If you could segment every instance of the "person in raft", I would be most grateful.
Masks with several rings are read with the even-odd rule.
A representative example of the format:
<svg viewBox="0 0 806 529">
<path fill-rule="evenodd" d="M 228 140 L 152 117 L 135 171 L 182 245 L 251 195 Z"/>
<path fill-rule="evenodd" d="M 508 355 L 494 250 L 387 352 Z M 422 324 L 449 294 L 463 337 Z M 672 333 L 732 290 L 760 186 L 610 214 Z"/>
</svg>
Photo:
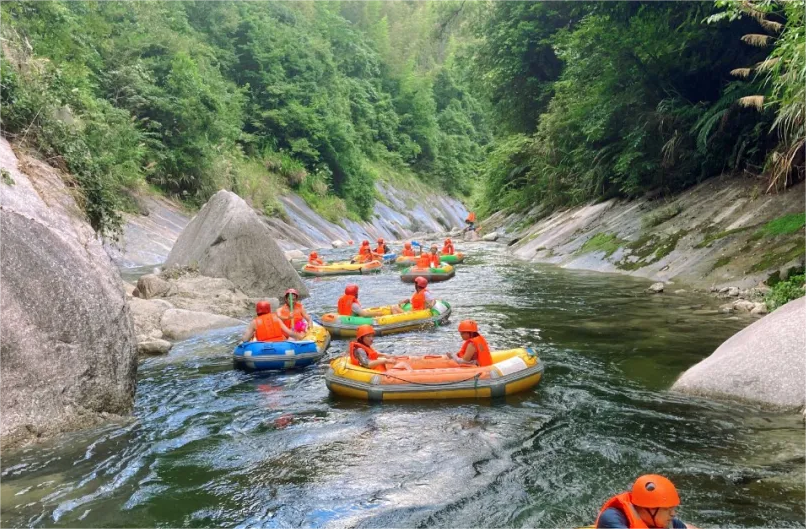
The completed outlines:
<svg viewBox="0 0 806 529">
<path fill-rule="evenodd" d="M 415 292 L 411 297 L 400 302 L 398 306 L 401 307 L 407 303 L 411 303 L 411 311 L 415 311 L 429 309 L 433 308 L 436 299 L 433 296 L 427 289 L 428 283 L 427 279 L 421 276 L 417 276 L 414 281 L 415 287 Z"/>
<path fill-rule="evenodd" d="M 350 342 L 349 347 L 349 355 L 351 364 L 379 371 L 385 371 L 387 367 L 396 364 L 396 360 L 389 356 L 378 352 L 371 347 L 374 340 L 375 331 L 371 325 L 361 325 L 357 328 L 355 341 Z"/>
<path fill-rule="evenodd" d="M 453 244 L 450 238 L 446 238 L 443 245 L 441 252 L 444 255 L 454 255 L 455 251 Z"/>
<path fill-rule="evenodd" d="M 324 259 L 319 258 L 318 253 L 315 251 L 311 251 L 309 255 L 308 262 L 308 264 L 319 266 L 324 265 L 325 263 Z"/>
<path fill-rule="evenodd" d="M 242 337 L 242 342 L 250 341 L 254 339 L 263 342 L 283 341 L 289 338 L 293 338 L 299 340 L 303 339 L 303 334 L 295 332 L 287 327 L 272 311 L 271 304 L 267 301 L 260 301 L 256 303 L 256 313 L 257 315 L 247 327 Z"/>
<path fill-rule="evenodd" d="M 595 524 L 596 528 L 656 528 L 697 529 L 693 526 L 682 522 L 676 516 L 676 509 L 681 502 L 675 487 L 669 479 L 659 475 L 650 474 L 641 476 L 634 482 L 631 490 L 617 495 L 609 499 L 601 508 Z"/>
<path fill-rule="evenodd" d="M 340 297 L 337 303 L 337 311 L 339 315 L 348 316 L 372 317 L 372 314 L 362 309 L 358 299 L 359 287 L 354 284 L 348 284 L 345 288 L 344 295 Z"/>
<path fill-rule="evenodd" d="M 284 299 L 285 303 L 275 313 L 287 327 L 301 333 L 305 333 L 307 329 L 311 328 L 313 324 L 312 319 L 300 301 L 299 293 L 294 289 L 288 289 L 284 295 Z"/>
<path fill-rule="evenodd" d="M 357 259 L 353 259 L 359 263 L 366 263 L 370 262 L 374 259 L 370 245 L 369 240 L 364 240 L 361 245 Z"/>
<path fill-rule="evenodd" d="M 429 268 L 431 267 L 438 268 L 441 266 L 440 258 L 438 254 L 438 248 L 436 244 L 432 244 L 428 253 L 423 253 L 419 258 L 417 262 L 417 268 Z"/>
<path fill-rule="evenodd" d="M 386 245 L 383 238 L 378 238 L 377 241 L 378 244 L 374 251 L 375 253 L 380 255 L 383 256 L 384 254 L 391 253 L 390 249 L 389 249 L 388 245 Z"/>
<path fill-rule="evenodd" d="M 448 356 L 460 364 L 470 364 L 477 365 L 481 367 L 493 365 L 493 363 L 489 347 L 485 338 L 479 333 L 477 323 L 473 320 L 465 320 L 460 322 L 458 328 L 461 337 L 464 341 L 463 345 L 458 353 L 449 353 Z"/>
<path fill-rule="evenodd" d="M 417 256 L 412 246 L 411 242 L 405 242 L 404 244 L 404 248 L 402 252 L 402 256 L 409 257 L 413 257 Z"/>
</svg>

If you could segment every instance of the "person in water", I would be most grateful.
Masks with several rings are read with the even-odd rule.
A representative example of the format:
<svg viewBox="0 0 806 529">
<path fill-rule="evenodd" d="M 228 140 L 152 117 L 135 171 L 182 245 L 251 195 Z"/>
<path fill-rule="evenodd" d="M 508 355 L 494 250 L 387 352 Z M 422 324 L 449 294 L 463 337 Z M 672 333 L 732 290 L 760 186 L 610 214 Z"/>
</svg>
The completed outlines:
<svg viewBox="0 0 806 529">
<path fill-rule="evenodd" d="M 372 314 L 362 309 L 358 299 L 359 287 L 354 284 L 348 284 L 345 288 L 344 295 L 339 298 L 337 305 L 337 311 L 339 315 L 348 316 L 372 317 Z"/>
<path fill-rule="evenodd" d="M 312 327 L 313 323 L 312 319 L 305 309 L 301 302 L 298 292 L 294 289 L 288 289 L 284 295 L 284 299 L 285 303 L 277 310 L 276 314 L 287 327 L 298 332 L 304 332 Z"/>
<path fill-rule="evenodd" d="M 378 238 L 377 241 L 378 245 L 375 249 L 374 252 L 379 255 L 382 256 L 387 253 L 391 253 L 390 249 L 389 248 L 385 243 L 383 238 Z"/>
<path fill-rule="evenodd" d="M 473 320 L 465 320 L 460 322 L 458 328 L 461 337 L 464 341 L 459 353 L 449 353 L 448 356 L 460 364 L 470 364 L 477 365 L 481 367 L 493 365 L 493 363 L 489 347 L 485 338 L 479 333 L 477 323 Z"/>
<path fill-rule="evenodd" d="M 669 479 L 659 475 L 650 474 L 641 476 L 634 482 L 631 490 L 617 495 L 607 500 L 601 509 L 595 523 L 596 528 L 655 528 L 696 529 L 693 525 L 685 524 L 676 517 L 676 509 L 681 502 L 675 487 Z"/>
<path fill-rule="evenodd" d="M 446 238 L 444 242 L 443 247 L 441 253 L 444 255 L 454 255 L 455 252 L 453 244 L 450 238 Z"/>
<path fill-rule="evenodd" d="M 412 246 L 411 242 L 405 242 L 404 244 L 404 248 L 402 252 L 402 256 L 410 257 L 414 257 L 417 255 L 416 254 Z"/>
<path fill-rule="evenodd" d="M 396 360 L 389 356 L 378 352 L 371 347 L 374 340 L 375 331 L 371 325 L 361 325 L 357 328 L 355 341 L 350 342 L 348 352 L 351 364 L 379 371 L 385 371 L 387 367 L 396 364 Z"/>
<path fill-rule="evenodd" d="M 427 290 L 428 282 L 426 278 L 419 276 L 414 279 L 415 288 L 415 292 L 411 297 L 400 302 L 399 305 L 401 307 L 407 303 L 411 303 L 411 311 L 415 311 L 429 309 L 433 308 L 435 303 L 435 299 L 431 293 Z"/>
<path fill-rule="evenodd" d="M 271 304 L 267 301 L 260 301 L 256 303 L 256 313 L 257 315 L 247 327 L 242 337 L 242 342 L 254 340 L 265 342 L 283 341 L 289 338 L 301 340 L 303 335 L 288 328 L 272 311 Z"/>
<path fill-rule="evenodd" d="M 319 266 L 324 265 L 325 263 L 324 259 L 319 258 L 318 253 L 315 251 L 311 251 L 309 255 L 308 262 L 308 264 Z"/>
</svg>

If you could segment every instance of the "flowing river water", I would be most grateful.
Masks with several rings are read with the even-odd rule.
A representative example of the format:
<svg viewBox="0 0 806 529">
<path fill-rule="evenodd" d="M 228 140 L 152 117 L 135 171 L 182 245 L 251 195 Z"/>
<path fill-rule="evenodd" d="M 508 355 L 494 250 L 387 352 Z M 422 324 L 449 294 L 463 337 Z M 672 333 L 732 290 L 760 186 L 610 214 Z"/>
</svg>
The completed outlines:
<svg viewBox="0 0 806 529">
<path fill-rule="evenodd" d="M 167 357 L 148 359 L 140 364 L 134 419 L 59 438 L 51 442 L 3 454 L 1 522 L 5 526 L 120 527 L 320 527 L 574 527 L 591 523 L 604 499 L 625 489 L 636 476 L 650 471 L 665 474 L 678 484 L 683 501 L 679 516 L 699 526 L 804 527 L 804 430 L 801 416 L 769 413 L 750 405 L 699 399 L 667 391 L 679 373 L 711 353 L 721 342 L 748 323 L 715 312 L 716 300 L 687 294 L 646 295 L 647 281 L 622 276 L 586 273 L 510 261 L 502 247 L 477 245 L 454 279 L 431 287 L 436 296 L 451 301 L 454 311 L 450 325 L 429 331 L 378 338 L 375 345 L 383 352 L 403 354 L 433 353 L 459 349 L 458 320 L 477 319 L 493 349 L 532 345 L 546 364 L 545 376 L 536 389 L 498 401 L 462 401 L 371 404 L 331 397 L 323 383 L 328 361 L 301 371 L 271 374 L 234 371 L 230 355 L 242 329 L 225 329 L 179 343 Z M 390 270 L 379 275 L 309 280 L 313 295 L 305 305 L 314 314 L 332 310 L 346 282 L 358 282 L 365 307 L 403 298 L 413 289 Z M 326 359 L 338 356 L 347 343 L 334 340 Z"/>
</svg>

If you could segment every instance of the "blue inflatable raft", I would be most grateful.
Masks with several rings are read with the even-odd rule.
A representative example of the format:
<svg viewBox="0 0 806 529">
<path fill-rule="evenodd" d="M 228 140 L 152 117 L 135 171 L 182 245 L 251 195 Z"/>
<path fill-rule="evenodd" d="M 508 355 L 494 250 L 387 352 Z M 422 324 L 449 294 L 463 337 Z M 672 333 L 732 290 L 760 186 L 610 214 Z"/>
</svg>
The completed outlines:
<svg viewBox="0 0 806 529">
<path fill-rule="evenodd" d="M 235 348 L 233 355 L 235 366 L 241 368 L 249 370 L 283 370 L 306 367 L 318 361 L 324 354 L 330 342 L 330 334 L 325 328 L 315 324 L 306 336 L 307 340 L 294 341 L 264 342 L 254 341 L 242 343 Z"/>
</svg>

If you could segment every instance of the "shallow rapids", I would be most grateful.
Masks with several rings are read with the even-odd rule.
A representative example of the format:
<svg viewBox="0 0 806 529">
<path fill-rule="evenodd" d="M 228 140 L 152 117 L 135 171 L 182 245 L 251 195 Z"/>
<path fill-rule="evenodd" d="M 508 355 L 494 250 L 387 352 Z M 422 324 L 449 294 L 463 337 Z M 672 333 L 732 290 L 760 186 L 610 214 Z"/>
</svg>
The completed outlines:
<svg viewBox="0 0 806 529">
<path fill-rule="evenodd" d="M 771 414 L 751 405 L 712 401 L 670 393 L 666 390 L 683 370 L 706 356 L 747 322 L 716 313 L 717 301 L 694 295 L 646 295 L 648 281 L 511 262 L 502 247 L 462 246 L 472 257 L 450 281 L 433 285 L 430 290 L 453 305 L 452 324 L 431 331 L 377 338 L 375 346 L 383 352 L 405 354 L 439 353 L 459 349 L 458 320 L 476 319 L 493 349 L 534 346 L 546 366 L 544 378 L 534 390 L 499 401 L 419 402 L 375 405 L 330 397 L 323 381 L 328 361 L 302 371 L 273 374 L 233 371 L 231 353 L 242 329 L 227 329 L 182 342 L 166 357 L 149 359 L 140 365 L 134 420 L 62 437 L 55 441 L 2 455 L 2 524 L 7 526 L 64 527 L 325 527 L 574 527 L 592 523 L 600 503 L 644 472 L 665 473 L 679 486 L 683 503 L 679 517 L 698 526 L 804 526 L 804 428 L 800 416 Z M 313 315 L 332 310 L 346 282 L 358 282 L 363 306 L 387 304 L 407 297 L 413 286 L 401 283 L 397 271 L 388 270 L 379 275 L 308 280 L 313 296 L 304 303 Z M 340 355 L 347 342 L 334 340 L 327 359 Z M 348 251 L 333 252 L 324 257 L 347 256 Z"/>
</svg>

